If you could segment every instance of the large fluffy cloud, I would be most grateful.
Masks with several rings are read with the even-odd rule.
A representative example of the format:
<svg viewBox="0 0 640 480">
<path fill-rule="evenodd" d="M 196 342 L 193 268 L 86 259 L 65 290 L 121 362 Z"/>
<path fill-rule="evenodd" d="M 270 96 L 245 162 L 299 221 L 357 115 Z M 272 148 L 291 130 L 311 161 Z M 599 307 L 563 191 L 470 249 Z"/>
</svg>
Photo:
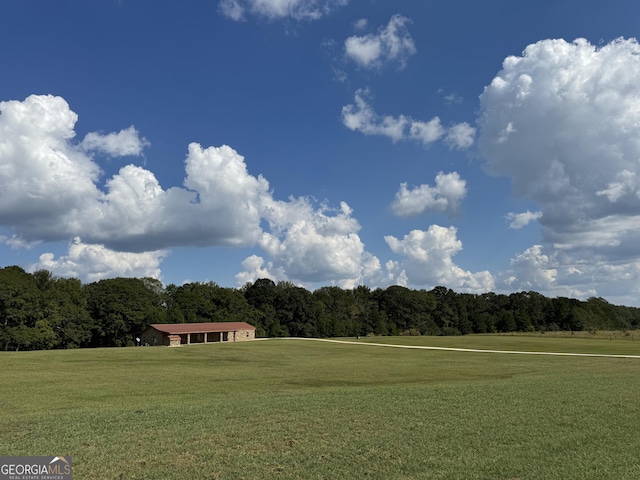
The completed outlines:
<svg viewBox="0 0 640 480">
<path fill-rule="evenodd" d="M 30 270 L 46 269 L 58 276 L 81 278 L 91 282 L 105 278 L 118 277 L 148 277 L 161 279 L 160 263 L 167 254 L 167 251 L 154 251 L 138 253 L 113 251 L 101 245 L 91 245 L 83 243 L 80 238 L 76 237 L 69 246 L 68 254 L 56 259 L 54 254 L 46 253 L 41 255 L 38 262 L 32 265 Z"/>
<path fill-rule="evenodd" d="M 503 69 L 481 95 L 481 108 L 479 148 L 487 163 L 490 172 L 511 177 L 516 193 L 527 196 L 541 205 L 543 214 L 539 221 L 546 227 L 545 239 L 571 247 L 575 244 L 601 246 L 601 230 L 605 225 L 616 230 L 608 232 L 606 244 L 621 243 L 631 235 L 636 236 L 640 209 L 640 186 L 637 176 L 640 154 L 640 52 L 640 45 L 634 40 L 621 39 L 599 48 L 581 39 L 569 44 L 563 40 L 547 40 L 528 46 L 521 57 L 509 57 L 504 61 Z"/>
<path fill-rule="evenodd" d="M 189 245 L 251 245 L 259 238 L 261 231 L 260 226 L 261 210 L 265 199 L 270 198 L 267 181 L 261 177 L 254 177 L 248 173 L 242 156 L 228 146 L 202 148 L 199 144 L 191 143 L 185 163 L 186 175 L 183 188 L 176 187 L 163 190 L 152 172 L 137 166 L 129 165 L 122 168 L 119 173 L 107 181 L 107 193 L 94 214 L 96 221 L 89 225 L 85 221 L 85 237 L 92 242 L 103 242 L 116 248 L 137 251 Z"/>
<path fill-rule="evenodd" d="M 435 186 L 432 186 L 424 184 L 409 190 L 406 183 L 402 183 L 391 206 L 393 213 L 399 216 L 406 217 L 426 213 L 439 212 L 454 213 L 458 210 L 460 203 L 467 193 L 465 180 L 461 179 L 458 173 L 454 172 L 446 174 L 439 172 L 435 179 Z"/>
<path fill-rule="evenodd" d="M 498 284 L 500 288 L 510 291 L 515 290 L 533 290 L 549 296 L 564 296 L 585 299 L 591 296 L 603 296 L 616 303 L 623 304 L 637 304 L 637 299 L 640 292 L 640 261 L 636 261 L 613 264 L 605 256 L 593 255 L 586 258 L 581 258 L 550 246 L 535 245 L 512 257 L 509 270 L 500 274 Z"/>
<path fill-rule="evenodd" d="M 332 209 L 325 205 L 315 208 L 309 198 L 291 198 L 288 202 L 272 201 L 264 211 L 271 230 L 263 234 L 259 244 L 270 260 L 256 255 L 249 256 L 243 263 L 244 270 L 235 276 L 239 285 L 260 278 L 270 278 L 274 280 L 290 280 L 297 283 L 309 285 L 320 282 L 336 284 L 346 288 L 352 288 L 359 284 L 376 284 L 384 283 L 382 269 L 378 258 L 366 251 L 365 247 L 357 233 L 360 227 L 356 219 L 352 217 L 352 210 L 346 203 L 342 202 L 339 209 Z"/>
<path fill-rule="evenodd" d="M 87 151 L 96 150 L 112 155 L 140 153 L 146 142 L 133 127 L 114 134 L 88 134 L 82 142 L 74 143 L 76 115 L 62 97 L 32 96 L 23 101 L 0 102 L 0 239 L 17 248 L 33 242 L 66 240 L 77 237 L 70 245 L 69 253 L 57 259 L 50 253 L 42 255 L 36 267 L 49 269 L 60 275 L 77 275 L 90 280 L 114 275 L 159 276 L 159 265 L 169 247 L 225 245 L 261 247 L 270 258 L 264 268 L 258 255 L 245 261 L 246 276 L 268 273 L 275 278 L 311 282 L 321 281 L 353 286 L 379 272 L 379 261 L 366 251 L 357 233 L 360 227 L 346 203 L 334 210 L 304 197 L 283 202 L 273 199 L 266 179 L 249 174 L 243 157 L 229 146 L 205 148 L 196 143 L 189 144 L 183 186 L 163 189 L 152 172 L 137 165 L 125 165 L 116 175 L 102 181 L 100 169 Z M 263 231 L 261 221 L 266 221 L 270 229 Z"/>
<path fill-rule="evenodd" d="M 501 290 L 507 291 L 520 290 L 533 290 L 548 296 L 564 296 L 585 299 L 591 296 L 600 296 L 618 304 L 637 305 L 640 294 L 640 260 L 630 260 L 619 262 L 613 262 L 607 256 L 595 254 L 584 256 L 556 248 L 552 245 L 534 245 L 513 256 L 508 270 L 497 275 L 496 286 Z"/>
<path fill-rule="evenodd" d="M 376 262 L 365 250 L 364 245 L 357 233 L 360 227 L 356 219 L 352 217 L 352 210 L 344 201 L 338 210 L 333 210 L 324 205 L 316 210 L 307 198 L 293 199 L 288 202 L 274 201 L 266 210 L 265 214 L 270 226 L 270 232 L 264 232 L 259 244 L 270 257 L 270 271 L 286 272 L 287 278 L 302 282 L 333 282 L 343 285 L 352 285 L 361 283 L 366 275 L 364 271 L 371 261 Z"/>
<path fill-rule="evenodd" d="M 273 262 L 268 262 L 265 266 L 265 261 L 263 257 L 254 254 L 246 258 L 242 263 L 243 270 L 235 276 L 237 285 L 242 286 L 248 283 L 252 283 L 261 278 L 268 278 L 274 281 L 288 280 L 283 271 L 274 271 Z"/>
<path fill-rule="evenodd" d="M 86 152 L 89 148 L 114 155 L 139 153 L 146 143 L 133 127 L 118 133 L 105 135 L 89 134 L 78 144 L 74 144 L 76 115 L 61 97 L 32 95 L 23 101 L 0 102 L 0 225 L 11 230 L 9 237 L 29 242 L 66 240 L 79 235 L 85 242 L 119 250 L 136 251 L 151 251 L 178 245 L 252 245 L 260 238 L 261 209 L 270 195 L 266 179 L 249 175 L 243 157 L 228 146 L 203 148 L 196 143 L 190 144 L 186 160 L 184 186 L 163 190 L 152 172 L 136 165 L 127 165 L 104 183 L 104 191 L 100 186 L 100 168 Z"/>
<path fill-rule="evenodd" d="M 554 261 L 558 273 L 565 266 L 592 262 L 602 272 L 605 265 L 616 266 L 618 271 L 636 271 L 640 252 L 640 119 L 640 46 L 636 40 L 619 39 L 599 47 L 579 38 L 571 43 L 561 40 L 546 40 L 527 46 L 522 55 L 505 58 L 502 69 L 480 96 L 481 107 L 479 149 L 491 174 L 510 176 L 515 193 L 533 199 L 541 208 L 540 222 L 543 227 L 545 246 L 554 249 L 546 257 Z M 571 278 L 558 276 L 554 283 L 587 281 L 579 279 L 593 269 L 579 268 L 580 273 L 573 272 Z M 516 257 L 516 264 L 520 265 L 535 252 L 530 250 L 525 257 Z M 598 291 L 606 287 L 604 277 Z M 632 288 L 631 279 L 624 288 Z"/>
<path fill-rule="evenodd" d="M 405 279 L 406 284 L 420 287 L 443 285 L 462 291 L 471 292 L 486 292 L 494 289 L 494 277 L 487 271 L 473 273 L 462 269 L 454 263 L 452 257 L 462 249 L 462 243 L 457 237 L 457 231 L 455 227 L 444 227 L 432 224 L 427 231 L 414 230 L 400 239 L 393 236 L 385 236 L 385 240 L 393 252 L 404 257 L 403 262 L 395 264 L 398 279 Z"/>
<path fill-rule="evenodd" d="M 351 130 L 358 131 L 366 135 L 378 135 L 385 136 L 396 142 L 400 140 L 414 140 L 427 145 L 444 138 L 451 148 L 458 149 L 467 149 L 473 145 L 476 129 L 465 122 L 451 125 L 447 128 L 443 127 L 439 118 L 435 117 L 428 121 L 420 121 L 404 115 L 394 116 L 389 115 L 381 116 L 376 113 L 369 103 L 370 92 L 366 89 L 358 89 L 355 95 L 354 104 L 343 106 L 341 114 L 343 124 Z"/>
<path fill-rule="evenodd" d="M 401 68 L 405 66 L 407 59 L 416 52 L 415 44 L 405 25 L 411 21 L 401 15 L 397 14 L 392 16 L 389 22 L 385 27 L 381 27 L 377 33 L 360 36 L 351 36 L 345 40 L 345 56 L 354 61 L 359 65 L 365 68 L 377 68 L 387 63 L 393 62 L 398 64 Z M 366 26 L 361 20 L 356 27 L 360 29 Z"/>
<path fill-rule="evenodd" d="M 511 275 L 506 278 L 505 282 L 511 287 L 517 287 L 518 290 L 533 290 L 541 292 L 548 292 L 552 290 L 555 285 L 558 273 L 555 263 L 549 256 L 544 253 L 542 245 L 534 245 L 511 259 Z"/>
<path fill-rule="evenodd" d="M 300 20 L 316 20 L 327 15 L 335 9 L 347 4 L 349 0 L 221 0 L 219 3 L 219 11 L 225 16 L 236 21 L 244 20 L 248 14 L 262 16 L 271 19 L 278 19 L 288 17 Z"/>
<path fill-rule="evenodd" d="M 78 117 L 69 107 L 65 100 L 59 97 L 33 95 L 23 101 L 0 101 L 0 225 L 16 225 L 18 236 L 27 231 L 51 232 L 75 209 L 81 208 L 84 204 L 97 202 L 101 195 L 95 184 L 100 174 L 100 169 L 85 153 L 73 146 L 72 141 L 75 136 L 74 127 Z M 31 239 L 50 239 L 48 234 L 33 235 Z"/>
</svg>

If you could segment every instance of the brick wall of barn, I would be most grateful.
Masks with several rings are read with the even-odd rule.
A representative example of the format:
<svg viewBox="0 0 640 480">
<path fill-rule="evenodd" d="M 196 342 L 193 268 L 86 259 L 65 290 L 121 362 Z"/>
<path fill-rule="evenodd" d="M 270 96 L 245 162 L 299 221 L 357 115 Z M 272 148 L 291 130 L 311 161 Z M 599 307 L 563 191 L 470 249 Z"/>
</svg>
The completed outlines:
<svg viewBox="0 0 640 480">
<path fill-rule="evenodd" d="M 241 341 L 254 340 L 255 338 L 255 330 L 237 330 L 236 333 L 235 338 L 236 336 L 235 341 Z"/>
<path fill-rule="evenodd" d="M 153 328 L 149 328 L 141 334 L 142 345 L 158 346 L 161 345 L 169 345 L 167 336 L 158 331 Z"/>
</svg>

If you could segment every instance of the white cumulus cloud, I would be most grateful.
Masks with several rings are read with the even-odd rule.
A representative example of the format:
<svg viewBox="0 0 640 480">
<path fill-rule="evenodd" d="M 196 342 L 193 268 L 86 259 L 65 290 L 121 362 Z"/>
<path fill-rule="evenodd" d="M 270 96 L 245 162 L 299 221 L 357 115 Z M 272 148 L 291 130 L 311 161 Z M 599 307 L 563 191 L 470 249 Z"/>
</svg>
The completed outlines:
<svg viewBox="0 0 640 480">
<path fill-rule="evenodd" d="M 257 279 L 264 278 L 268 278 L 276 282 L 285 280 L 289 280 L 284 272 L 275 270 L 272 262 L 267 262 L 265 266 L 264 258 L 254 254 L 246 258 L 242 263 L 243 270 L 235 276 L 237 285 L 240 286 L 244 285 L 249 282 L 254 283 Z"/>
<path fill-rule="evenodd" d="M 262 249 L 265 259 L 255 254 L 244 261 L 238 281 L 246 281 L 261 276 L 305 283 L 328 282 L 344 286 L 354 286 L 361 283 L 380 284 L 391 280 L 376 257 L 367 252 L 358 234 L 360 226 L 346 202 L 334 209 L 306 198 L 291 198 L 284 202 L 273 198 L 265 178 L 249 174 L 244 158 L 229 146 L 205 147 L 195 143 L 189 145 L 185 161 L 185 176 L 182 187 L 163 188 L 152 172 L 137 165 L 125 165 L 113 176 L 103 179 L 101 170 L 88 151 L 97 150 L 113 155 L 139 153 L 146 143 L 133 126 L 116 134 L 87 136 L 82 142 L 74 143 L 77 116 L 61 97 L 33 95 L 24 101 L 0 102 L 0 240 L 15 247 L 25 247 L 34 243 L 72 239 L 68 254 L 57 258 L 51 253 L 43 254 L 34 268 L 46 268 L 58 275 L 72 275 L 91 281 L 109 276 L 160 276 L 160 264 L 171 247 L 227 245 L 256 246 Z M 443 176 L 436 182 L 439 195 L 455 203 L 455 178 Z"/>
<path fill-rule="evenodd" d="M 451 148 L 462 149 L 470 148 L 474 142 L 476 129 L 465 122 L 454 124 L 447 128 L 443 127 L 438 117 L 434 117 L 428 121 L 415 120 L 409 116 L 402 115 L 394 116 L 388 115 L 382 116 L 377 114 L 371 106 L 369 102 L 370 93 L 368 89 L 358 89 L 355 94 L 354 103 L 342 107 L 341 115 L 343 124 L 351 130 L 358 131 L 366 135 L 378 135 L 385 136 L 396 142 L 402 140 L 413 140 L 428 145 L 443 138 Z"/>
<path fill-rule="evenodd" d="M 548 255 L 544 254 L 542 245 L 534 245 L 512 258 L 510 262 L 513 274 L 509 279 L 510 286 L 522 290 L 531 290 L 549 292 L 555 284 L 557 276 L 557 269 L 553 268 L 554 264 Z"/>
<path fill-rule="evenodd" d="M 615 180 L 610 182 L 605 189 L 596 192 L 596 195 L 604 196 L 611 202 L 616 202 L 623 197 L 628 195 L 640 197 L 640 183 L 637 178 L 637 173 L 634 171 L 630 171 L 625 169 L 617 173 Z"/>
<path fill-rule="evenodd" d="M 18 237 L 27 242 L 61 238 L 57 232 L 66 230 L 76 211 L 85 209 L 85 205 L 96 204 L 101 198 L 101 193 L 95 184 L 100 175 L 100 168 L 82 151 L 74 146 L 76 115 L 63 98 L 49 95 L 33 95 L 22 101 L 15 100 L 0 102 L 0 225 L 16 227 L 11 237 Z M 62 239 L 67 239 L 71 236 L 63 234 Z"/>
<path fill-rule="evenodd" d="M 462 249 L 462 243 L 457 237 L 457 229 L 452 226 L 448 228 L 432 224 L 427 231 L 419 230 L 414 230 L 400 239 L 393 236 L 385 236 L 385 241 L 393 252 L 404 257 L 402 261 L 394 264 L 395 268 L 399 272 L 400 284 L 434 287 L 440 285 L 466 292 L 485 292 L 494 290 L 494 277 L 487 271 L 473 273 L 462 269 L 454 263 L 452 257 Z"/>
<path fill-rule="evenodd" d="M 243 265 L 245 271 L 237 278 L 244 280 L 260 275 L 306 282 L 324 281 L 344 285 L 354 285 L 379 275 L 380 262 L 366 251 L 357 233 L 360 227 L 347 204 L 343 203 L 336 210 L 302 197 L 279 202 L 273 198 L 265 178 L 249 174 L 244 158 L 229 146 L 205 147 L 195 143 L 189 145 L 185 161 L 185 178 L 181 187 L 163 188 L 152 172 L 137 165 L 126 165 L 110 178 L 102 180 L 102 172 L 87 150 L 101 150 L 112 155 L 134 152 L 132 140 L 142 139 L 133 127 L 116 134 L 89 136 L 79 143 L 74 143 L 77 116 L 63 98 L 51 96 L 30 96 L 24 101 L 0 102 L 0 240 L 17 248 L 41 242 L 73 239 L 68 254 L 56 259 L 51 253 L 43 254 L 37 266 L 61 275 L 74 275 L 89 280 L 119 275 L 160 277 L 159 264 L 172 246 L 259 246 L 269 258 L 265 261 L 257 255 L 248 258 Z M 261 223 L 269 224 L 264 231 Z"/>
<path fill-rule="evenodd" d="M 544 250 L 530 250 L 517 259 L 514 270 L 521 278 L 519 283 L 544 286 L 555 269 L 554 288 L 577 286 L 580 292 L 579 282 L 586 282 L 591 286 L 586 290 L 601 293 L 612 281 L 606 270 L 634 272 L 640 256 L 640 122 L 640 44 L 634 39 L 620 39 L 598 47 L 581 38 L 569 43 L 563 39 L 541 41 L 527 46 L 521 55 L 506 57 L 501 70 L 480 96 L 479 150 L 490 173 L 510 177 L 515 194 L 531 199 L 540 206 L 538 220 L 542 226 Z M 637 289 L 636 276 L 630 274 L 620 278 L 615 285 L 627 292 Z M 514 227 L 531 217 L 513 216 Z M 587 272 L 597 272 L 602 276 L 586 281 Z M 525 275 L 526 268 L 532 269 L 534 282 Z M 581 276 L 571 269 L 573 265 L 581 265 Z M 583 268 L 588 263 L 596 264 L 598 268 Z M 541 269 L 545 262 L 553 265 Z M 540 253 L 545 250 L 546 260 Z"/>
<path fill-rule="evenodd" d="M 617 297 L 621 299 L 621 303 L 631 303 L 628 295 L 620 295 L 620 291 L 615 291 L 624 275 L 632 277 L 637 281 L 640 263 L 633 266 L 630 270 L 627 266 L 620 268 L 611 268 L 600 258 L 581 259 L 572 257 L 564 252 L 540 245 L 534 245 L 515 255 L 510 262 L 510 269 L 499 274 L 499 285 L 509 291 L 535 291 L 550 297 L 564 296 L 586 300 L 590 296 L 606 296 L 612 299 Z M 601 287 L 602 282 L 612 283 L 613 288 Z M 636 286 L 635 292 L 640 291 Z"/>
<path fill-rule="evenodd" d="M 269 256 L 272 267 L 286 272 L 289 279 L 304 282 L 315 282 L 337 280 L 345 283 L 360 278 L 363 259 L 366 253 L 362 242 L 357 233 L 361 226 L 351 215 L 352 211 L 346 203 L 342 203 L 339 210 L 332 210 L 325 206 L 315 209 L 308 198 L 292 199 L 287 202 L 274 201 L 267 210 L 265 215 L 269 222 L 271 232 L 264 232 L 259 244 Z"/>
<path fill-rule="evenodd" d="M 249 174 L 243 157 L 229 146 L 204 148 L 196 143 L 190 144 L 186 160 L 184 186 L 163 189 L 152 172 L 139 166 L 129 165 L 122 167 L 118 173 L 102 182 L 100 168 L 88 154 L 87 149 L 103 151 L 113 155 L 138 153 L 145 143 L 133 126 L 116 134 L 87 136 L 79 145 L 74 143 L 77 116 L 62 97 L 33 95 L 22 101 L 0 102 L 0 225 L 7 230 L 1 234 L 14 244 L 66 240 L 77 236 L 90 244 L 101 244 L 110 249 L 139 252 L 188 245 L 252 245 L 259 239 L 262 232 L 260 225 L 263 206 L 271 197 L 267 180 Z"/>
<path fill-rule="evenodd" d="M 444 135 L 445 131 L 441 124 L 439 117 L 435 117 L 426 122 L 408 119 L 403 116 L 405 124 L 409 124 L 409 130 L 408 134 L 409 138 L 419 141 L 425 145 L 427 145 L 438 140 Z M 397 137 L 399 139 L 404 137 L 404 132 L 402 132 L 402 136 Z"/>
<path fill-rule="evenodd" d="M 453 148 L 461 150 L 468 149 L 474 144 L 476 129 L 466 122 L 462 122 L 454 125 L 448 129 L 445 141 Z"/>
<path fill-rule="evenodd" d="M 406 26 L 411 21 L 401 15 L 397 14 L 392 16 L 388 24 L 380 28 L 377 33 L 363 36 L 351 36 L 345 40 L 345 56 L 354 61 L 359 65 L 365 68 L 378 68 L 390 62 L 395 62 L 399 64 L 400 68 L 404 67 L 409 57 L 417 52 L 415 44 Z M 359 30 L 366 27 L 366 21 L 360 20 L 356 25 Z"/>
<path fill-rule="evenodd" d="M 125 166 L 113 177 L 106 182 L 107 194 L 91 213 L 93 222 L 83 218 L 84 237 L 94 243 L 104 243 L 114 248 L 137 251 L 166 248 L 174 246 L 253 245 L 261 236 L 260 222 L 263 206 L 270 198 L 268 181 L 261 177 L 254 177 L 248 173 L 243 157 L 229 146 L 204 148 L 195 142 L 189 145 L 185 166 L 184 188 L 176 187 L 163 190 L 153 173 L 143 168 L 131 165 Z"/>
<path fill-rule="evenodd" d="M 457 211 L 462 200 L 466 195 L 466 181 L 460 178 L 459 174 L 456 172 L 446 174 L 439 172 L 435 179 L 435 186 L 423 184 L 410 190 L 407 187 L 407 183 L 402 183 L 391 206 L 393 213 L 398 216 L 405 217 L 422 214 L 422 213 L 443 212 L 451 214 Z"/>
<path fill-rule="evenodd" d="M 140 135 L 133 125 L 119 132 L 114 132 L 104 135 L 94 132 L 88 133 L 79 146 L 88 151 L 99 151 L 113 157 L 132 156 L 138 156 L 142 154 L 144 148 L 150 145 L 148 141 Z"/>
<path fill-rule="evenodd" d="M 542 212 L 532 212 L 528 211 L 521 213 L 516 213 L 512 212 L 508 213 L 506 217 L 509 222 L 509 228 L 514 229 L 519 229 L 527 225 L 532 221 L 538 220 L 542 216 Z"/>
<path fill-rule="evenodd" d="M 148 277 L 161 279 L 160 263 L 168 253 L 163 250 L 138 253 L 112 251 L 102 245 L 84 244 L 77 236 L 69 246 L 68 255 L 56 259 L 54 254 L 46 253 L 41 255 L 38 262 L 31 266 L 30 270 L 46 269 L 57 276 L 79 278 L 89 282 L 97 281 L 104 278 L 120 277 Z"/>
</svg>

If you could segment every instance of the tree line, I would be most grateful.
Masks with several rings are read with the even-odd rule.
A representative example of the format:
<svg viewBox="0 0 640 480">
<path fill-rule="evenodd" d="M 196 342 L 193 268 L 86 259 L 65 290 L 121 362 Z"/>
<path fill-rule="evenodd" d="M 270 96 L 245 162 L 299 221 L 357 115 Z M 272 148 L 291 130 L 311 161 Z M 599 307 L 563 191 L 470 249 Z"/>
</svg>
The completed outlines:
<svg viewBox="0 0 640 480">
<path fill-rule="evenodd" d="M 535 292 L 519 292 L 508 295 L 491 293 L 477 294 L 457 293 L 440 285 L 430 290 L 415 290 L 400 286 L 372 289 L 363 285 L 349 290 L 334 286 L 322 287 L 312 292 L 289 282 L 274 282 L 269 279 L 259 279 L 238 289 L 222 287 L 213 282 L 165 286 L 158 280 L 147 278 L 113 278 L 85 284 L 74 278 L 57 278 L 45 269 L 30 273 L 15 265 L 0 269 L 0 350 L 24 350 L 122 346 L 134 345 L 134 338 L 152 323 L 171 323 L 245 321 L 255 326 L 257 337 L 299 336 L 304 337 L 336 337 L 378 335 L 460 335 L 475 333 L 636 329 L 640 327 L 640 308 L 613 305 L 601 298 L 590 298 L 585 301 L 563 297 L 549 298 Z"/>
</svg>

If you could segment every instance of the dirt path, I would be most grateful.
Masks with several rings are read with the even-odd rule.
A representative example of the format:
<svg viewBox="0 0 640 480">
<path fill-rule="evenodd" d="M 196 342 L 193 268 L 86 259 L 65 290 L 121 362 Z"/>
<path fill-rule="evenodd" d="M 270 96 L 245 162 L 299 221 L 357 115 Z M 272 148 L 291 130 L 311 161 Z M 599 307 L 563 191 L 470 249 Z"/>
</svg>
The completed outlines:
<svg viewBox="0 0 640 480">
<path fill-rule="evenodd" d="M 400 348 L 410 349 L 433 350 L 478 353 L 510 354 L 529 355 L 563 356 L 582 357 L 624 358 L 633 359 L 640 359 L 640 355 L 607 354 L 585 353 L 551 352 L 529 351 L 493 350 L 444 347 L 401 345 L 341 340 L 337 340 L 313 338 L 291 337 L 285 338 L 274 338 L 270 340 L 298 340 L 315 341 L 355 345 Z"/>
</svg>

